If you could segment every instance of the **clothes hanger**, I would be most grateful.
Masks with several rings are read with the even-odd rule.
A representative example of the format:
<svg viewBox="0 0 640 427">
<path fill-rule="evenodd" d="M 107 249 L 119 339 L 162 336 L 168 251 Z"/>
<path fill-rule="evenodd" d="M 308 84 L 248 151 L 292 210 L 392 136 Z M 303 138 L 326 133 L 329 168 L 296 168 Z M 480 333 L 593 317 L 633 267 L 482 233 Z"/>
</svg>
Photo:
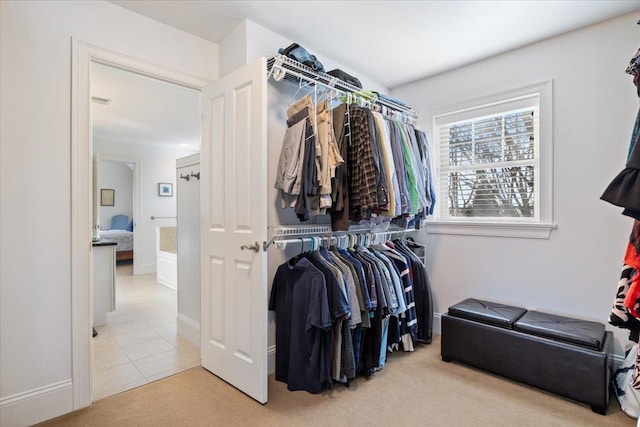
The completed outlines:
<svg viewBox="0 0 640 427">
<path fill-rule="evenodd" d="M 287 109 L 299 99 L 298 96 L 299 92 L 303 89 L 308 90 L 308 87 L 311 86 L 311 83 L 307 83 L 309 82 L 303 84 L 303 80 L 301 78 L 298 83 L 298 88 L 291 99 L 287 105 Z M 315 84 L 314 87 L 315 89 Z"/>
<path fill-rule="evenodd" d="M 319 91 L 317 102 L 320 103 L 325 100 L 329 100 L 332 99 L 334 90 L 332 89 L 322 87 Z"/>
<path fill-rule="evenodd" d="M 327 244 L 327 249 L 330 250 L 331 248 L 332 241 L 332 237 L 331 235 L 327 235 L 326 237 L 325 235 L 325 240 Z"/>
</svg>

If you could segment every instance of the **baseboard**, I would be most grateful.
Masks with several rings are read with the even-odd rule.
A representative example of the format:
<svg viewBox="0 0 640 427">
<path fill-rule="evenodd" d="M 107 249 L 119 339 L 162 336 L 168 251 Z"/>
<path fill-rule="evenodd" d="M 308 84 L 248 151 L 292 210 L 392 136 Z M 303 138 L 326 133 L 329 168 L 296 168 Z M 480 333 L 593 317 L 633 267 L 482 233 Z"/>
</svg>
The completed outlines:
<svg viewBox="0 0 640 427">
<path fill-rule="evenodd" d="M 69 379 L 10 396 L 1 398 L 0 401 L 0 426 L 7 427 L 33 425 L 73 411 L 73 393 L 72 380 Z"/>
<path fill-rule="evenodd" d="M 140 264 L 140 271 L 136 274 L 149 274 L 156 273 L 157 267 L 158 266 L 154 263 L 148 263 L 144 264 Z"/>
<path fill-rule="evenodd" d="M 441 333 L 441 318 L 442 314 L 440 313 L 434 313 L 434 317 L 433 328 L 432 332 L 435 334 L 440 335 Z"/>
<path fill-rule="evenodd" d="M 198 348 L 200 348 L 200 325 L 196 322 L 180 313 L 177 313 L 177 330 L 178 334 L 182 336 Z"/>
<path fill-rule="evenodd" d="M 157 278 L 157 283 L 166 287 L 172 290 L 177 292 L 177 284 L 170 280 L 164 280 L 161 278 Z"/>
<path fill-rule="evenodd" d="M 268 347 L 268 373 L 271 374 L 275 372 L 275 355 L 276 347 L 277 346 L 273 345 Z"/>
<path fill-rule="evenodd" d="M 612 355 L 614 370 L 615 371 L 616 370 L 623 365 L 625 361 L 625 357 L 622 355 L 615 354 L 613 355 Z"/>
</svg>

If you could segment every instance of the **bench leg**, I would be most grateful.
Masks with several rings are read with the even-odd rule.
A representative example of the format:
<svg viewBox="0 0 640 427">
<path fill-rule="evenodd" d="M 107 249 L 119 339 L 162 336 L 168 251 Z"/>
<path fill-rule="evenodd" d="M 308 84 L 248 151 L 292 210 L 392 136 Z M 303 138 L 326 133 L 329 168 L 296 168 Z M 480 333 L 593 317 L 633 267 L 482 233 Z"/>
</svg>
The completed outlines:
<svg viewBox="0 0 640 427">
<path fill-rule="evenodd" d="M 447 363 L 452 361 L 452 359 L 448 357 L 444 356 L 442 356 L 442 361 L 447 362 Z"/>
<path fill-rule="evenodd" d="M 602 415 L 606 415 L 606 407 L 592 406 L 591 407 L 592 411 L 595 413 Z"/>
</svg>

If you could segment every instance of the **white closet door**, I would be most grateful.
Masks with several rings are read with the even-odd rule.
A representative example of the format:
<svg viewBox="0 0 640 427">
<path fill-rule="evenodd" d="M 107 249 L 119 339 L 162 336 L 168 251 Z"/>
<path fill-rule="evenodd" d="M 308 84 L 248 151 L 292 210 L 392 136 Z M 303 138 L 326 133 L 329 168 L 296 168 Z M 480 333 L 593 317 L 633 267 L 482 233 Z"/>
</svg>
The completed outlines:
<svg viewBox="0 0 640 427">
<path fill-rule="evenodd" d="M 201 249 L 202 292 L 201 297 L 201 360 L 205 368 L 261 403 L 266 403 L 268 398 L 267 381 L 267 270 L 266 255 L 261 246 L 267 235 L 267 213 L 266 60 L 261 59 L 226 76 L 204 89 L 202 93 L 202 108 L 203 120 L 201 156 Z M 240 247 L 253 246 L 256 241 L 257 251 Z"/>
</svg>

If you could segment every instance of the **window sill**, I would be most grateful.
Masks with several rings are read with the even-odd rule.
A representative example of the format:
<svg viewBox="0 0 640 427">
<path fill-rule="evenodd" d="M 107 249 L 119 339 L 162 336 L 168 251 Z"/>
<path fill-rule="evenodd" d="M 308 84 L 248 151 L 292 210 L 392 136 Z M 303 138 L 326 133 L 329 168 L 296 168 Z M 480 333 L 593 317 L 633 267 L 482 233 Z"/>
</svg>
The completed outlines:
<svg viewBox="0 0 640 427">
<path fill-rule="evenodd" d="M 427 232 L 431 234 L 441 234 L 483 236 L 499 237 L 520 238 L 545 239 L 549 239 L 551 230 L 557 228 L 557 224 L 521 223 L 499 223 L 477 222 L 449 222 L 427 221 L 425 225 Z"/>
</svg>

